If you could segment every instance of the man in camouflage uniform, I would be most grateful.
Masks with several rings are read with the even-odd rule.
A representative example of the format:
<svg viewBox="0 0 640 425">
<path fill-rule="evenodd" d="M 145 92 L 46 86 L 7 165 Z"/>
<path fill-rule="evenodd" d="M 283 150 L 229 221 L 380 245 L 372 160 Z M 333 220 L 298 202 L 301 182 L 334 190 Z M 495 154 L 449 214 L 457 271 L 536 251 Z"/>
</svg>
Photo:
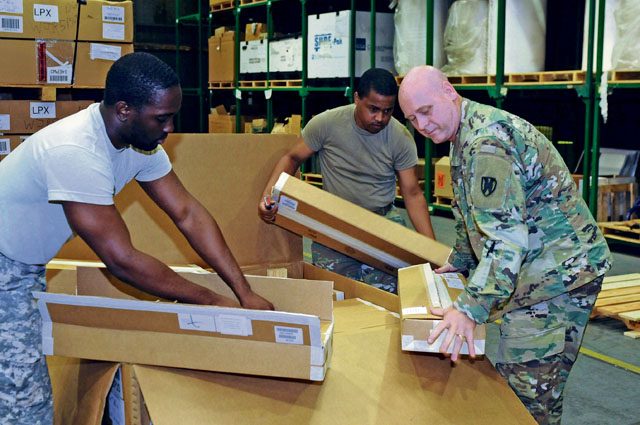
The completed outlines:
<svg viewBox="0 0 640 425">
<path fill-rule="evenodd" d="M 464 339 L 473 348 L 473 329 L 478 324 L 502 318 L 496 367 L 539 423 L 560 423 L 562 411 L 562 393 L 569 372 L 576 358 L 587 322 L 605 273 L 610 267 L 610 252 L 586 205 L 580 196 L 565 164 L 551 143 L 529 123 L 518 117 L 498 109 L 461 98 L 443 74 L 435 68 L 422 66 L 409 71 L 400 88 L 400 104 L 405 115 L 419 132 L 438 143 L 451 141 L 450 158 L 454 200 L 452 207 L 456 220 L 457 239 L 447 264 L 435 272 L 460 271 L 470 272 L 466 288 L 450 308 L 442 311 L 443 320 L 428 338 L 431 343 L 444 329 L 448 331 L 442 348 L 445 352 L 453 342 L 452 360 L 457 360 Z"/>
<path fill-rule="evenodd" d="M 392 117 L 398 90 L 396 80 L 388 70 L 373 68 L 366 71 L 361 77 L 356 91 L 354 104 L 328 110 L 312 118 L 302 131 L 302 139 L 275 166 L 258 206 L 260 217 L 269 224 L 275 219 L 277 204 L 267 204 L 273 186 L 282 172 L 293 175 L 303 162 L 317 153 L 323 177 L 324 189 L 339 197 L 403 225 L 407 225 L 401 213 L 393 205 L 396 192 L 396 176 L 404 200 L 408 215 L 416 231 L 430 238 L 434 237 L 426 202 L 417 180 L 416 169 L 418 158 L 414 140 L 405 126 Z M 392 293 L 397 292 L 397 278 L 315 242 L 311 246 L 313 264 Z"/>
</svg>

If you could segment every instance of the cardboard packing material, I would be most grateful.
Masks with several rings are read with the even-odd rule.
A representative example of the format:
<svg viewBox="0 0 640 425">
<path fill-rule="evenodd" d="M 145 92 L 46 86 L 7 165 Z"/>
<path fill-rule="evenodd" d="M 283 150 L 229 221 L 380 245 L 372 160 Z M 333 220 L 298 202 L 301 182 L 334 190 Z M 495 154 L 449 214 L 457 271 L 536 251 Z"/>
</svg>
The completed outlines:
<svg viewBox="0 0 640 425">
<path fill-rule="evenodd" d="M 31 134 L 60 119 L 73 114 L 88 107 L 93 101 L 63 101 L 51 102 L 20 100 L 0 100 L 0 132 L 7 134 Z"/>
<path fill-rule="evenodd" d="M 78 32 L 78 40 L 83 41 L 114 42 L 129 43 L 133 43 L 133 6 L 132 1 L 115 1 L 87 0 L 87 3 L 81 7 L 80 18 L 80 24 Z"/>
<path fill-rule="evenodd" d="M 8 155 L 17 148 L 19 144 L 23 142 L 29 135 L 4 135 L 0 134 L 0 160 L 1 160 Z M 1 123 L 1 117 L 0 120 Z"/>
<path fill-rule="evenodd" d="M 435 353 L 439 353 L 440 347 L 447 335 L 445 330 L 433 344 L 428 344 L 427 338 L 431 332 L 441 321 L 442 317 L 431 314 L 432 308 L 448 308 L 464 289 L 465 277 L 458 273 L 435 274 L 428 263 L 404 268 L 398 270 L 398 290 L 400 299 L 401 329 L 402 333 L 401 342 L 402 350 Z M 485 325 L 477 325 L 474 331 L 474 348 L 477 355 L 485 354 Z M 461 354 L 469 354 L 468 345 L 466 339 L 461 349 Z M 449 347 L 449 352 L 453 349 L 453 344 Z"/>
<path fill-rule="evenodd" d="M 235 32 L 231 31 L 226 31 L 220 36 L 216 36 L 209 38 L 208 44 L 209 52 L 209 82 L 234 82 L 236 69 L 235 68 Z"/>
<path fill-rule="evenodd" d="M 451 178 L 450 161 L 448 155 L 438 160 L 435 165 L 435 175 L 434 196 L 453 199 L 453 192 Z"/>
<path fill-rule="evenodd" d="M 65 40 L 75 40 L 78 11 L 78 2 L 74 0 L 17 0 L 15 1 L 5 1 L 0 4 L 0 37 L 10 38 L 33 39 L 39 38 Z"/>
<path fill-rule="evenodd" d="M 302 37 L 294 37 L 278 40 L 270 41 L 268 46 L 269 50 L 269 70 L 271 73 L 286 72 L 298 72 L 302 71 Z"/>
<path fill-rule="evenodd" d="M 120 282 L 105 270 L 97 268 L 78 268 L 78 295 L 59 294 L 39 292 L 35 293 L 43 322 L 43 354 L 78 358 L 144 364 L 226 372 L 323 381 L 331 354 L 331 342 L 333 327 L 331 282 L 251 276 L 247 277 L 254 291 L 272 301 L 277 311 L 263 311 L 234 308 L 155 302 L 156 298 Z M 233 299 L 233 292 L 216 274 L 208 273 L 182 273 L 183 277 Z"/>
<path fill-rule="evenodd" d="M 90 42 L 79 42 L 77 51 L 75 72 L 74 87 L 104 88 L 107 73 L 113 63 L 121 57 L 134 51 L 133 44 L 98 43 Z"/>
<path fill-rule="evenodd" d="M 267 33 L 267 27 L 265 23 L 247 23 L 245 26 L 245 36 L 244 41 L 260 40 L 264 38 L 263 34 Z"/>
<path fill-rule="evenodd" d="M 247 41 L 240 43 L 240 74 L 261 74 L 267 72 L 268 41 L 261 39 L 259 40 Z"/>
<path fill-rule="evenodd" d="M 439 266 L 445 263 L 450 248 L 401 225 L 369 211 L 291 176 L 283 172 L 273 189 L 272 198 L 278 202 L 278 210 L 275 223 L 297 234 L 304 236 L 377 268 L 395 275 L 398 268 L 414 264 L 429 262 Z"/>
<path fill-rule="evenodd" d="M 0 84 L 32 85 L 55 84 L 71 85 L 72 81 L 74 45 L 73 41 L 51 40 L 16 40 L 0 39 L 0 57 L 9 58 L 0 68 Z"/>
</svg>

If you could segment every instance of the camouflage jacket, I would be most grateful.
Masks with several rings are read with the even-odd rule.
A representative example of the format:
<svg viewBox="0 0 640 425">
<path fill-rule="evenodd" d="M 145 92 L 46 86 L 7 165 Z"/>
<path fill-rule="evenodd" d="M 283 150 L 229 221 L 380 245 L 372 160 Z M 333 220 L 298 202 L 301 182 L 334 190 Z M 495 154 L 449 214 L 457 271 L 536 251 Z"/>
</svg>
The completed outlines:
<svg viewBox="0 0 640 425">
<path fill-rule="evenodd" d="M 463 99 L 461 121 L 456 138 L 450 149 L 451 172 L 454 195 L 453 210 L 456 221 L 456 242 L 448 261 L 454 266 L 470 272 L 466 289 L 455 302 L 456 307 L 478 323 L 494 320 L 506 312 L 520 307 L 532 305 L 570 291 L 603 275 L 611 266 L 611 256 L 606 242 L 578 191 L 563 160 L 550 141 L 525 120 L 496 108 Z"/>
</svg>

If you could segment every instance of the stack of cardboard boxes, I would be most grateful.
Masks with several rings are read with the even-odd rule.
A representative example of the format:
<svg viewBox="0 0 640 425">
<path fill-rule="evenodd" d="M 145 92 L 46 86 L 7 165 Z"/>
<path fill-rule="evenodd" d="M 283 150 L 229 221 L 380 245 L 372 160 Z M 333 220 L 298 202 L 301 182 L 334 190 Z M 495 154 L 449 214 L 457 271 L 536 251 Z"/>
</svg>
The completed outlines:
<svg viewBox="0 0 640 425">
<path fill-rule="evenodd" d="M 231 31 L 225 27 L 215 28 L 213 37 L 209 38 L 208 46 L 209 48 L 209 82 L 233 82 L 235 77 L 235 31 Z"/>
<path fill-rule="evenodd" d="M 133 51 L 133 10 L 131 1 L 108 2 L 97 0 L 87 0 L 86 4 L 81 5 L 75 0 L 11 0 L 0 3 L 0 56 L 11 59 L 0 68 L 0 85 L 73 85 L 77 87 L 104 87 L 104 81 L 107 71 L 113 62 L 123 55 Z"/>
</svg>

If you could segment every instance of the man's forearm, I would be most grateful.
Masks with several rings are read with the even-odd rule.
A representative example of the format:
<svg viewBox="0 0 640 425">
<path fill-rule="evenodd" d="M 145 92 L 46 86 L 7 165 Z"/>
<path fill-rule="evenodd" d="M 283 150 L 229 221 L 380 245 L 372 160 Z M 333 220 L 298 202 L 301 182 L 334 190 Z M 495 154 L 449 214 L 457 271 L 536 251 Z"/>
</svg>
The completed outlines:
<svg viewBox="0 0 640 425">
<path fill-rule="evenodd" d="M 433 239 L 435 239 L 435 234 L 434 234 L 426 201 L 422 193 L 406 196 L 404 197 L 405 207 L 413 225 L 417 232 Z"/>
<path fill-rule="evenodd" d="M 268 196 L 271 194 L 271 190 L 277 181 L 282 172 L 292 175 L 296 173 L 300 165 L 296 160 L 287 155 L 282 157 L 275 166 L 263 192 L 263 196 Z"/>
</svg>

